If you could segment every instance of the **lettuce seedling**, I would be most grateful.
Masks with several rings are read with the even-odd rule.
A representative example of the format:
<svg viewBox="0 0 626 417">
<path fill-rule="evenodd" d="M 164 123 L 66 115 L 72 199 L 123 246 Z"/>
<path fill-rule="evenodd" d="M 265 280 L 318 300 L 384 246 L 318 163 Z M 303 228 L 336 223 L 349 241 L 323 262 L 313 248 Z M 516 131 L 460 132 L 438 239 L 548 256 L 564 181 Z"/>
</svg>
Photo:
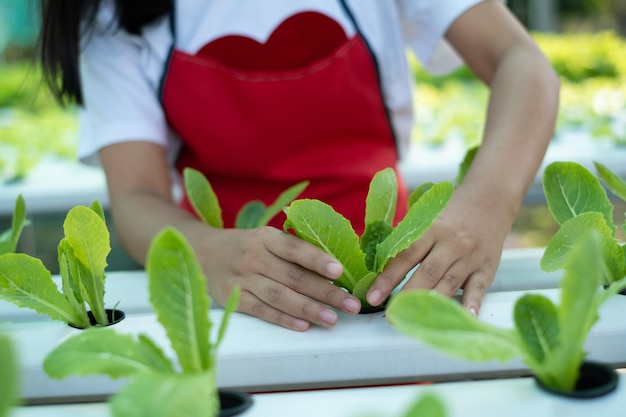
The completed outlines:
<svg viewBox="0 0 626 417">
<path fill-rule="evenodd" d="M 220 406 L 216 382 L 217 349 L 224 336 L 230 314 L 237 308 L 240 294 L 239 287 L 235 287 L 227 302 L 215 343 L 210 341 L 212 323 L 208 314 L 210 303 L 206 286 L 206 280 L 193 250 L 182 235 L 173 228 L 166 228 L 155 237 L 149 250 L 146 267 L 149 285 L 150 301 L 178 359 L 177 367 L 147 335 L 141 334 L 136 336 L 120 333 L 113 328 L 99 329 L 88 329 L 66 340 L 47 355 L 44 361 L 44 371 L 53 378 L 64 378 L 74 375 L 105 374 L 114 379 L 122 377 L 132 377 L 131 382 L 109 399 L 112 413 L 114 417 L 216 417 Z"/>
<path fill-rule="evenodd" d="M 626 247 L 616 236 L 617 228 L 613 220 L 613 206 L 599 179 L 583 166 L 574 162 L 554 162 L 545 168 L 543 178 L 543 187 L 550 212 L 561 227 L 550 240 L 540 261 L 541 268 L 549 273 L 563 268 L 565 258 L 576 242 L 590 230 L 595 230 L 599 236 L 603 247 L 603 267 L 601 281 L 604 286 L 609 286 L 626 276 Z M 616 196 L 626 201 L 626 182 L 600 163 L 594 162 L 600 178 Z M 622 224 L 622 230 L 626 233 L 626 224 Z"/>
<path fill-rule="evenodd" d="M 366 200 L 365 227 L 363 234 L 359 237 L 348 220 L 323 201 L 312 199 L 299 199 L 292 202 L 286 210 L 287 218 L 283 226 L 286 231 L 293 230 L 297 236 L 315 245 L 336 258 L 344 267 L 343 275 L 332 283 L 353 294 L 361 300 L 363 306 L 369 306 L 365 297 L 370 286 L 389 260 L 408 247 L 426 231 L 444 208 L 452 195 L 454 187 L 449 181 L 432 185 L 418 198 L 411 205 L 405 217 L 394 228 L 393 221 L 396 210 L 398 187 L 395 171 L 390 167 L 380 171 L 372 178 Z"/>
<path fill-rule="evenodd" d="M 104 217 L 103 208 L 96 200 L 90 207 L 82 206 L 73 207 L 68 213 L 63 224 L 64 236 L 58 246 L 58 259 L 62 281 L 62 292 L 56 285 L 50 272 L 39 259 L 23 253 L 6 253 L 0 256 L 0 298 L 22 307 L 29 308 L 41 314 L 45 314 L 54 320 L 60 320 L 73 326 L 83 328 L 92 325 L 90 314 L 97 325 L 103 326 L 110 324 L 104 305 L 106 259 L 110 251 L 109 234 Z M 22 219 L 23 215 L 21 209 L 15 213 L 18 219 Z M 89 313 L 86 304 L 90 309 Z"/>
<path fill-rule="evenodd" d="M 190 202 L 192 206 L 202 221 L 211 226 L 218 228 L 223 228 L 223 222 L 221 214 L 221 209 L 218 198 L 212 187 L 206 177 L 200 172 L 191 168 L 185 168 L 183 172 L 184 187 Z M 262 202 L 258 200 L 254 200 L 250 201 L 243 206 L 236 216 L 235 225 L 236 228 L 245 229 L 255 228 L 265 226 L 287 205 L 295 198 L 302 193 L 309 183 L 307 180 L 290 187 L 278 196 L 274 203 L 268 207 Z"/>
<path fill-rule="evenodd" d="M 26 206 L 22 195 L 19 195 L 16 201 L 14 212 L 12 218 L 12 227 L 0 234 L 0 255 L 8 253 L 12 253 L 16 251 L 17 245 L 22 232 L 23 228 L 29 224 L 29 222 L 26 218 Z"/>
<path fill-rule="evenodd" d="M 519 356 L 542 384 L 559 391 L 571 392 L 575 387 L 585 355 L 583 348 L 587 335 L 597 319 L 600 306 L 610 297 L 626 286 L 626 278 L 616 282 L 605 291 L 599 290 L 601 278 L 604 272 L 604 247 L 599 233 L 593 229 L 579 239 L 564 258 L 564 275 L 560 284 L 560 302 L 558 306 L 545 296 L 538 294 L 525 294 L 516 301 L 514 308 L 514 329 L 502 329 L 483 322 L 468 312 L 455 300 L 433 291 L 415 290 L 400 292 L 392 298 L 386 312 L 386 317 L 397 330 L 451 356 L 473 361 L 497 360 L 505 362 Z"/>
</svg>

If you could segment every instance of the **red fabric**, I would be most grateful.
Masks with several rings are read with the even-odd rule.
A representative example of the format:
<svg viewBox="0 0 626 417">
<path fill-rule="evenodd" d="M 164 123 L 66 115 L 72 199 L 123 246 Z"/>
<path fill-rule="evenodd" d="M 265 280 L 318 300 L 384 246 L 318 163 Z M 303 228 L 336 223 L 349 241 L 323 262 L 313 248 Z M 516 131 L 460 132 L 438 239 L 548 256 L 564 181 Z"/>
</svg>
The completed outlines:
<svg viewBox="0 0 626 417">
<path fill-rule="evenodd" d="M 200 49 L 196 55 L 214 59 L 229 67 L 247 71 L 280 71 L 303 67 L 332 54 L 336 48 L 347 40 L 346 34 L 338 23 L 332 19 L 315 12 L 304 12 L 293 16 L 278 26 L 264 44 L 250 38 L 236 35 L 227 36 L 214 40 Z"/>
<path fill-rule="evenodd" d="M 177 168 L 192 167 L 200 170 L 207 176 L 219 199 L 226 228 L 232 227 L 237 212 L 246 202 L 256 199 L 270 205 L 283 190 L 303 180 L 312 182 L 301 197 L 315 198 L 326 202 L 351 221 L 358 234 L 362 233 L 366 197 L 370 180 L 376 172 L 386 167 L 396 167 L 397 153 L 379 89 L 376 72 L 366 46 L 360 36 L 341 39 L 336 35 L 328 36 L 338 43 L 332 49 L 327 41 L 325 48 L 334 51 L 303 66 L 299 57 L 293 68 L 276 71 L 241 69 L 231 67 L 210 54 L 223 49 L 211 45 L 232 40 L 219 39 L 204 47 L 201 54 L 194 56 L 175 49 L 164 86 L 164 107 L 172 128 L 183 138 L 185 144 L 177 162 Z M 287 44 L 280 36 L 291 36 L 293 21 L 300 22 L 303 16 L 297 14 L 281 24 L 270 37 L 271 45 Z M 400 182 L 397 220 L 405 215 L 407 203 L 406 187 Z M 306 19 L 318 19 L 322 28 L 327 24 L 328 17 L 308 11 Z M 282 213 L 270 223 L 280 229 L 285 218 Z M 310 38 L 317 39 L 318 32 L 310 29 L 316 26 L 310 21 L 307 25 Z M 182 206 L 192 211 L 188 201 L 184 198 Z"/>
</svg>

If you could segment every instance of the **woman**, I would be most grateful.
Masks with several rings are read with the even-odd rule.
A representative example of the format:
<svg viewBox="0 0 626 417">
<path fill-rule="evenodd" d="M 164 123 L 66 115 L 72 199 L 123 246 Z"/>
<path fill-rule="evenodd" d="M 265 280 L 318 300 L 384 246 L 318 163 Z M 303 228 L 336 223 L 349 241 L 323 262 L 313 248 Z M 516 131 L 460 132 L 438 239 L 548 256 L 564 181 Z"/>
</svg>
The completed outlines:
<svg viewBox="0 0 626 417">
<path fill-rule="evenodd" d="M 302 180 L 311 181 L 303 196 L 325 201 L 362 229 L 366 189 L 374 173 L 385 167 L 395 167 L 406 151 L 412 119 L 411 85 L 404 47 L 411 46 L 425 67 L 434 72 L 447 72 L 463 62 L 492 89 L 482 144 L 464 181 L 434 225 L 422 238 L 390 262 L 371 287 L 366 300 L 374 306 L 381 303 L 415 265 L 421 264 L 403 288 L 430 288 L 450 296 L 463 288 L 463 306 L 476 315 L 499 263 L 503 243 L 552 137 L 558 104 L 558 78 L 536 44 L 500 1 L 393 0 L 284 0 L 235 2 L 182 0 L 153 1 L 95 0 L 77 2 L 56 0 L 45 2 L 42 58 L 48 79 L 60 98 L 81 104 L 81 138 L 79 156 L 86 163 L 101 164 L 106 174 L 114 223 L 126 250 L 138 261 L 143 263 L 152 237 L 166 225 L 173 225 L 185 234 L 197 253 L 207 276 L 211 296 L 221 304 L 236 283 L 243 289 L 239 310 L 293 330 L 305 331 L 313 324 L 331 328 L 338 320 L 336 309 L 352 315 L 360 310 L 360 301 L 328 282 L 341 276 L 342 267 L 335 259 L 302 240 L 281 231 L 281 217 L 268 227 L 249 230 L 212 228 L 197 221 L 184 197 L 180 203 L 172 198 L 172 182 L 186 166 L 204 171 L 220 199 L 226 224 L 231 227 L 236 211 L 250 199 L 272 202 L 282 190 Z M 407 190 L 399 176 L 401 187 L 398 208 L 406 207 Z"/>
</svg>

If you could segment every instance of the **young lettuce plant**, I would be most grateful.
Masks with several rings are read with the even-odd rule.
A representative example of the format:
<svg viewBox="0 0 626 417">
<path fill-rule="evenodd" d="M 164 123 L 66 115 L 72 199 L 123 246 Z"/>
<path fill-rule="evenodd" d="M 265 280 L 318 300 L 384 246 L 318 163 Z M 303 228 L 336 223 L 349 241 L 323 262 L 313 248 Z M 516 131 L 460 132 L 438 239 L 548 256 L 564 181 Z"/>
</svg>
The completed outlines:
<svg viewBox="0 0 626 417">
<path fill-rule="evenodd" d="M 185 168 L 183 172 L 184 185 L 187 195 L 192 206 L 198 215 L 206 224 L 218 228 L 223 228 L 223 222 L 221 214 L 221 209 L 218 198 L 212 187 L 206 177 L 200 172 L 191 168 Z M 258 200 L 254 200 L 250 201 L 243 206 L 236 216 L 235 225 L 236 228 L 245 229 L 255 228 L 264 226 L 295 198 L 302 193 L 309 183 L 307 180 L 290 187 L 278 196 L 274 203 L 268 207 L 262 202 Z"/>
<path fill-rule="evenodd" d="M 11 228 L 0 234 L 0 255 L 8 253 L 14 253 L 16 250 L 18 242 L 22 232 L 23 228 L 29 224 L 29 222 L 26 218 L 26 206 L 22 195 L 19 195 L 16 201 L 14 212 L 12 218 L 12 223 Z"/>
<path fill-rule="evenodd" d="M 564 275 L 560 284 L 560 302 L 558 306 L 545 296 L 538 294 L 525 294 L 516 301 L 514 308 L 514 329 L 502 329 L 483 322 L 468 312 L 456 301 L 433 291 L 419 290 L 400 292 L 392 298 L 387 310 L 386 317 L 397 330 L 451 356 L 473 361 L 497 360 L 505 362 L 519 356 L 541 384 L 555 391 L 568 393 L 574 391 L 586 353 L 582 350 L 588 333 L 598 318 L 598 310 L 605 301 L 626 285 L 626 279 L 622 279 L 604 291 L 599 290 L 601 277 L 605 269 L 602 240 L 596 230 L 591 230 L 575 244 L 564 258 Z"/>
<path fill-rule="evenodd" d="M 603 267 L 601 281 L 605 288 L 626 277 L 626 245 L 616 237 L 617 228 L 613 220 L 613 206 L 599 179 L 583 166 L 574 162 L 554 162 L 545 168 L 543 178 L 543 187 L 550 212 L 560 226 L 558 230 L 549 242 L 539 264 L 544 271 L 551 272 L 562 269 L 567 255 L 577 241 L 590 230 L 595 230 L 599 235 L 603 249 Z M 600 163 L 594 162 L 600 179 L 619 198 L 626 201 L 626 182 Z M 622 230 L 626 233 L 626 224 L 622 224 Z"/>
<path fill-rule="evenodd" d="M 75 327 L 84 328 L 93 325 L 106 326 L 116 317 L 115 311 L 106 310 L 104 304 L 106 259 L 110 251 L 109 234 L 104 218 L 104 212 L 99 202 L 95 201 L 90 207 L 82 206 L 73 207 L 68 213 L 63 224 L 64 236 L 58 246 L 58 257 L 62 285 L 61 292 L 53 280 L 51 273 L 40 260 L 29 255 L 20 253 L 6 253 L 0 256 L 0 298 L 22 307 L 29 308 L 54 320 L 60 320 Z M 23 223 L 23 212 L 21 208 L 16 211 L 17 224 Z M 20 230 L 16 226 L 14 221 L 14 230 Z M 86 305 L 90 308 L 88 312 Z"/>
<path fill-rule="evenodd" d="M 136 336 L 121 333 L 112 328 L 100 329 L 88 329 L 66 340 L 47 355 L 44 361 L 44 371 L 53 378 L 64 378 L 74 375 L 105 374 L 113 378 L 132 377 L 130 383 L 109 399 L 112 413 L 114 417 L 216 417 L 220 407 L 216 379 L 217 349 L 224 336 L 230 314 L 236 309 L 240 294 L 239 286 L 234 289 L 227 302 L 215 343 L 210 341 L 212 324 L 208 314 L 210 305 L 205 278 L 193 250 L 182 235 L 173 228 L 166 228 L 155 237 L 149 250 L 146 267 L 149 284 L 150 301 L 178 359 L 177 367 L 147 335 L 141 334 Z"/>
<path fill-rule="evenodd" d="M 333 209 L 330 205 L 315 199 L 299 199 L 292 202 L 286 210 L 287 218 L 283 226 L 286 231 L 293 230 L 297 236 L 317 246 L 333 256 L 342 263 L 344 271 L 340 278 L 332 282 L 336 285 L 345 289 L 360 299 L 364 307 L 370 307 L 365 298 L 370 285 L 383 269 L 389 260 L 408 247 L 426 231 L 445 207 L 453 192 L 454 186 L 449 182 L 433 184 L 411 205 L 405 217 L 394 227 L 393 222 L 396 209 L 398 188 L 396 174 L 392 168 L 387 168 L 380 171 L 372 178 L 366 200 L 365 225 L 364 233 L 359 237 L 348 220 Z"/>
</svg>

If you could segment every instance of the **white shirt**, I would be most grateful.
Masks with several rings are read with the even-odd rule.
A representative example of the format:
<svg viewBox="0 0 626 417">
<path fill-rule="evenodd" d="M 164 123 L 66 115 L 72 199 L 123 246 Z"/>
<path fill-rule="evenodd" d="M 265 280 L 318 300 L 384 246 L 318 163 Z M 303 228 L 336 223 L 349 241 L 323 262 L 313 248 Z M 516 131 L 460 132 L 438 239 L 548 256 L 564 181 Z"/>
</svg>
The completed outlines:
<svg viewBox="0 0 626 417">
<path fill-rule="evenodd" d="M 113 0 L 106 0 L 99 13 L 95 30 L 83 39 L 79 65 L 85 107 L 79 111 L 80 135 L 78 154 L 81 161 L 95 165 L 99 163 L 97 153 L 101 148 L 114 143 L 136 140 L 153 142 L 169 149 L 172 163 L 180 142 L 169 129 L 158 96 L 158 89 L 173 39 L 167 17 L 144 28 L 141 35 L 132 35 L 117 28 L 113 21 Z M 393 130 L 398 141 L 400 157 L 404 156 L 408 148 L 413 120 L 412 80 L 406 56 L 406 48 L 411 48 L 424 67 L 432 73 L 442 74 L 456 68 L 463 62 L 444 39 L 444 34 L 453 21 L 469 8 L 482 0 L 347 0 L 347 4 L 377 60 L 380 73 L 384 101 L 389 111 Z M 348 36 L 353 35 L 356 30 L 338 0 L 176 0 L 176 48 L 193 54 L 209 41 L 227 35 L 243 35 L 261 42 L 267 39 L 275 27 L 289 17 L 301 11 L 317 11 L 332 18 L 340 24 Z"/>
</svg>

